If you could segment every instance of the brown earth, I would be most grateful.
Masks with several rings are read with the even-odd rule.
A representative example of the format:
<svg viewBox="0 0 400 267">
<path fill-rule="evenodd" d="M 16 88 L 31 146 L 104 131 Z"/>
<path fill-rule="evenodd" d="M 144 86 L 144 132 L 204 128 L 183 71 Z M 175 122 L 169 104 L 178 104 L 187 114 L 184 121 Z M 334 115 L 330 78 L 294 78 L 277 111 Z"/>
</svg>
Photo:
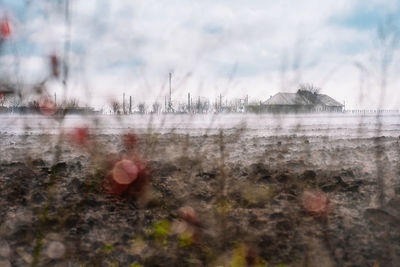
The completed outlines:
<svg viewBox="0 0 400 267">
<path fill-rule="evenodd" d="M 284 136 L 250 137 L 240 130 L 231 130 L 219 135 L 201 136 L 196 137 L 176 134 L 140 134 L 137 153 L 147 160 L 151 175 L 151 188 L 146 196 L 136 200 L 128 196 L 113 196 L 103 190 L 102 181 L 108 170 L 101 164 L 111 153 L 123 155 L 126 151 L 119 135 L 91 135 L 95 150 L 77 146 L 55 135 L 16 135 L 0 133 L 0 262 L 5 266 L 28 266 L 34 264 L 42 266 L 128 266 L 135 263 L 147 266 L 250 266 L 255 264 L 273 266 L 284 264 L 290 266 L 398 266 L 400 259 L 400 185 L 398 179 L 400 146 L 397 138 L 389 137 L 345 139 L 335 139 L 326 137 Z M 330 200 L 325 214 L 310 214 L 303 206 L 303 193 L 307 192 L 323 192 Z M 186 205 L 195 209 L 198 224 L 188 227 L 178 210 Z"/>
</svg>

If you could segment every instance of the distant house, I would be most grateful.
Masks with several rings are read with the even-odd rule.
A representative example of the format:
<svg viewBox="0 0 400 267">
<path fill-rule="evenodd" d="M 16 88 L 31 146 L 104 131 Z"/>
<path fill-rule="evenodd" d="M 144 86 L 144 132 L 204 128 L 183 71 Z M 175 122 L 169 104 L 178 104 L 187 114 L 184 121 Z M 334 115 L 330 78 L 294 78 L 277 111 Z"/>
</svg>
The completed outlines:
<svg viewBox="0 0 400 267">
<path fill-rule="evenodd" d="M 296 93 L 278 93 L 267 100 L 263 104 L 263 110 L 267 112 L 276 113 L 294 113 L 317 112 L 342 112 L 344 106 L 340 103 L 327 95 L 315 93 L 305 92 L 300 91 Z"/>
<path fill-rule="evenodd" d="M 317 94 L 317 99 L 318 101 L 314 107 L 314 111 L 318 111 L 337 112 L 343 112 L 344 106 L 344 105 L 327 95 L 323 94 Z"/>
</svg>

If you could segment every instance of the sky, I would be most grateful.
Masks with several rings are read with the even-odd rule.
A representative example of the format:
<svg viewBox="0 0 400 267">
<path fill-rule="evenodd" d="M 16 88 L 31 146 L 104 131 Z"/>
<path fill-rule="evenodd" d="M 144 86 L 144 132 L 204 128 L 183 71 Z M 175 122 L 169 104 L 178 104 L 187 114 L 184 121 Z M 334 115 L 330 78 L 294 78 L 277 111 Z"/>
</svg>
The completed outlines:
<svg viewBox="0 0 400 267">
<path fill-rule="evenodd" d="M 69 74 L 66 96 L 78 98 L 81 104 L 100 106 L 105 105 L 112 99 L 122 99 L 122 93 L 133 97 L 134 103 L 157 101 L 163 103 L 168 91 L 168 73 L 172 72 L 172 97 L 174 101 L 185 101 L 188 92 L 195 98 L 202 96 L 213 100 L 221 94 L 226 99 L 249 97 L 249 101 L 264 100 L 279 92 L 295 92 L 301 83 L 309 83 L 321 88 L 321 92 L 330 95 L 350 109 L 365 108 L 400 108 L 400 1 L 393 0 L 304 0 L 300 1 L 286 0 L 200 0 L 70 0 L 70 27 L 65 26 L 65 0 L 0 0 L 0 17 L 9 19 L 13 30 L 11 38 L 4 42 L 0 56 L 1 78 L 26 84 L 34 84 L 44 81 L 49 75 L 49 55 L 54 54 L 64 61 L 64 45 L 69 31 L 70 49 L 68 55 Z M 62 96 L 64 91 L 61 82 L 55 79 L 46 79 L 46 86 L 49 92 Z"/>
</svg>

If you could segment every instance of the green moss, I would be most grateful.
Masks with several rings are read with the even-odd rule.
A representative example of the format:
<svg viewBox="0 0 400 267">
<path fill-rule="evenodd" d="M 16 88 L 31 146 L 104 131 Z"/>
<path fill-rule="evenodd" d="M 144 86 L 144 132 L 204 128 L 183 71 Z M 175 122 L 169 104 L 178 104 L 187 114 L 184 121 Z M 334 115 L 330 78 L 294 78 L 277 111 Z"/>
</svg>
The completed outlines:
<svg viewBox="0 0 400 267">
<path fill-rule="evenodd" d="M 166 220 L 162 220 L 160 221 L 155 223 L 154 226 L 154 237 L 159 240 L 165 240 L 166 237 L 170 234 L 170 230 L 171 226 L 170 222 Z"/>
<path fill-rule="evenodd" d="M 115 247 L 111 244 L 105 244 L 103 248 L 101 249 L 105 252 L 108 253 L 112 252 L 112 251 L 114 248 Z"/>
<path fill-rule="evenodd" d="M 189 233 L 183 232 L 185 233 L 180 234 L 179 239 L 178 239 L 180 247 L 184 247 L 182 248 L 188 247 L 193 243 L 193 239 L 191 234 Z"/>
<path fill-rule="evenodd" d="M 229 264 L 233 267 L 239 267 L 246 266 L 246 247 L 242 244 L 235 249 L 234 249 L 232 257 L 231 264 Z"/>
</svg>

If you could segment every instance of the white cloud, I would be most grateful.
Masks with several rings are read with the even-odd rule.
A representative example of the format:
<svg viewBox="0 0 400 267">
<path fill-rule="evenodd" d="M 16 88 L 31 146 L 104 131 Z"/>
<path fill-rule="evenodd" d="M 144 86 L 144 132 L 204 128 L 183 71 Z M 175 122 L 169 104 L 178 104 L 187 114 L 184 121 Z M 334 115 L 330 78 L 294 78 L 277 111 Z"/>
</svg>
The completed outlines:
<svg viewBox="0 0 400 267">
<path fill-rule="evenodd" d="M 121 95 L 123 91 L 132 93 L 137 98 L 153 99 L 159 95 L 160 89 L 165 85 L 169 71 L 174 71 L 174 96 L 184 99 L 188 91 L 213 97 L 222 91 L 230 96 L 242 96 L 247 93 L 251 96 L 265 98 L 279 90 L 294 90 L 298 82 L 322 83 L 324 91 L 341 101 L 345 99 L 354 105 L 357 101 L 358 70 L 353 66 L 355 61 L 365 61 L 372 49 L 372 30 L 359 30 L 343 24 L 332 24 L 331 18 L 346 17 L 356 13 L 365 3 L 359 0 L 330 0 L 322 2 L 315 0 L 299 1 L 229 0 L 205 0 L 201 1 L 179 0 L 162 1 L 156 0 L 138 1 L 122 0 L 118 1 L 72 0 L 72 39 L 71 62 L 73 85 L 71 92 L 77 95 L 86 95 L 80 91 L 89 86 L 93 96 Z M 52 50 L 62 54 L 65 32 L 62 6 L 43 1 L 39 8 L 45 12 L 45 16 L 31 12 L 31 20 L 23 26 L 30 41 L 41 47 L 41 52 L 34 56 L 45 58 Z M 377 0 L 366 8 L 378 7 L 387 11 L 396 6 L 395 1 L 387 4 Z M 334 68 L 339 68 L 328 82 L 321 82 Z M 177 88 L 176 82 L 184 78 L 189 73 L 193 73 Z M 233 81 L 229 82 L 229 76 L 236 65 L 236 70 Z M 371 98 L 365 105 L 376 104 L 375 98 Z M 38 70 L 31 75 L 40 75 Z"/>
</svg>

